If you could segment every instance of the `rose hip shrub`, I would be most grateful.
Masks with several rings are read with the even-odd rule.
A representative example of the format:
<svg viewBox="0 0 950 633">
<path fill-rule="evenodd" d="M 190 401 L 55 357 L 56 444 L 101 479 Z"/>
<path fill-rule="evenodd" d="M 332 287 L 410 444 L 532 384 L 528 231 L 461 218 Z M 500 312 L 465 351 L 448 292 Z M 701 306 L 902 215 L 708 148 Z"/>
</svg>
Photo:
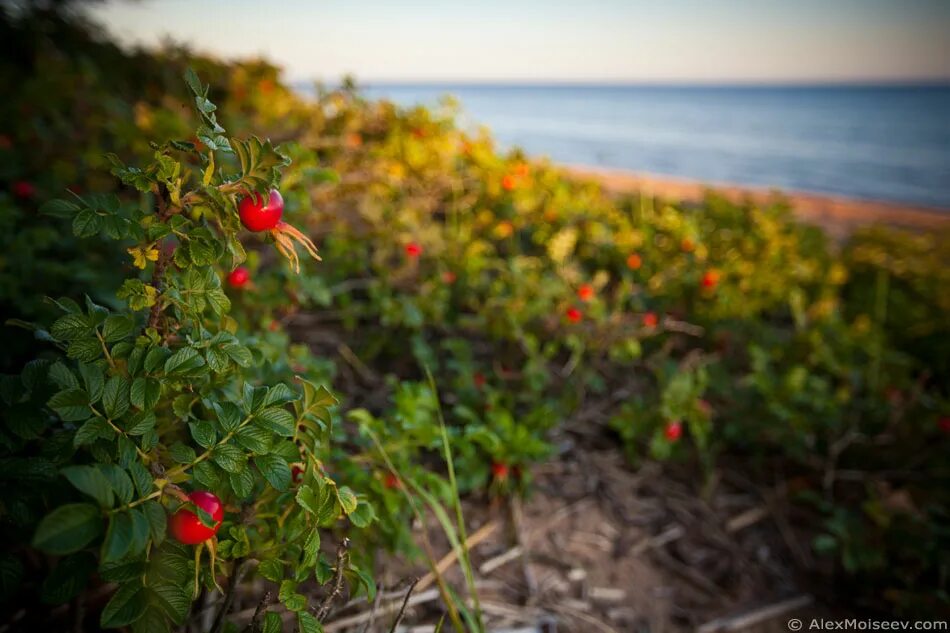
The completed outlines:
<svg viewBox="0 0 950 633">
<path fill-rule="evenodd" d="M 242 200 L 276 189 L 288 159 L 268 142 L 229 136 L 218 121 L 206 87 L 191 72 L 186 76 L 200 120 L 195 142 L 170 140 L 154 143 L 151 163 L 131 167 L 111 155 L 112 171 L 134 195 L 75 194 L 45 203 L 40 211 L 69 219 L 77 239 L 101 234 L 120 243 L 133 272 L 115 291 L 114 308 L 63 298 L 52 301 L 62 315 L 47 327 L 20 322 L 42 343 L 42 353 L 17 375 L 4 375 L 0 388 L 6 412 L 0 475 L 25 484 L 5 491 L 2 514 L 45 558 L 26 554 L 23 543 L 9 543 L 0 563 L 6 595 L 34 589 L 49 603 L 65 602 L 82 593 L 89 583 L 118 583 L 98 618 L 102 628 L 130 627 L 134 631 L 166 631 L 187 621 L 193 602 L 202 592 L 237 582 L 249 567 L 271 584 L 283 607 L 295 613 L 302 631 L 320 628 L 307 596 L 296 588 L 303 582 L 350 578 L 353 590 L 374 586 L 346 553 L 323 557 L 320 534 L 370 525 L 375 514 L 365 497 L 327 477 L 314 455 L 329 438 L 335 397 L 301 373 L 295 376 L 265 358 L 270 351 L 230 318 L 231 302 L 221 281 L 246 258 L 239 208 Z M 280 617 L 270 612 L 261 615 L 270 631 Z M 281 254 L 293 260 L 292 244 L 279 244 Z M 47 580 L 35 585 L 48 566 Z"/>
</svg>

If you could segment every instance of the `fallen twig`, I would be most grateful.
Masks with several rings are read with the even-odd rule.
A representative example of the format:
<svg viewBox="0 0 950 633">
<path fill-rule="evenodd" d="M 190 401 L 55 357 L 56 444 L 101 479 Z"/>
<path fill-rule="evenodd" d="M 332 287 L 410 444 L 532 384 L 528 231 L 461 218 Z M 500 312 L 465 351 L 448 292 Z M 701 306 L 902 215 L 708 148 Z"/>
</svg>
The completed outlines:
<svg viewBox="0 0 950 633">
<path fill-rule="evenodd" d="M 417 590 L 422 591 L 432 584 L 436 580 L 437 576 L 436 572 L 441 574 L 457 561 L 457 551 L 454 549 L 440 559 L 436 565 L 435 571 L 431 571 L 421 578 L 416 588 Z M 472 534 L 460 547 L 470 550 L 478 544 L 486 539 L 494 533 L 498 528 L 500 524 L 496 521 L 491 521 Z"/>
<path fill-rule="evenodd" d="M 390 633 L 395 633 L 397 627 L 404 615 L 407 605 L 412 593 L 419 581 L 417 578 L 409 587 L 405 595 L 398 613 L 390 629 Z"/>
<path fill-rule="evenodd" d="M 813 599 L 811 595 L 802 595 L 759 607 L 743 613 L 719 618 L 705 623 L 697 628 L 697 633 L 717 633 L 734 631 L 751 627 L 804 607 L 812 603 Z"/>
</svg>

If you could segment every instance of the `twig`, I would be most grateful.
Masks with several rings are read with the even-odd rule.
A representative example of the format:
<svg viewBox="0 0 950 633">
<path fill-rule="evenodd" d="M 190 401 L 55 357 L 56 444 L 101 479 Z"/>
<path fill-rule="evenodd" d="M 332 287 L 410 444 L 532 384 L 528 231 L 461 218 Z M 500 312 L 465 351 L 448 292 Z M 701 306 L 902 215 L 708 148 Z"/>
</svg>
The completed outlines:
<svg viewBox="0 0 950 633">
<path fill-rule="evenodd" d="M 220 633 L 224 624 L 224 618 L 232 606 L 238 585 L 242 582 L 243 578 L 246 573 L 248 565 L 248 561 L 244 559 L 236 559 L 233 564 L 231 577 L 223 603 L 215 618 L 211 628 L 212 633 Z"/>
<path fill-rule="evenodd" d="M 261 618 L 265 610 L 272 600 L 272 595 L 270 591 L 266 591 L 254 611 L 252 618 L 242 631 L 242 633 L 260 633 L 261 629 Z"/>
<path fill-rule="evenodd" d="M 812 603 L 813 599 L 810 595 L 801 595 L 789 599 L 763 606 L 741 614 L 719 618 L 708 622 L 698 627 L 697 633 L 718 633 L 727 632 L 750 628 L 761 623 L 775 618 L 787 613 L 807 606 Z"/>
<path fill-rule="evenodd" d="M 419 582 L 419 578 L 416 578 L 409 587 L 402 602 L 402 604 L 396 617 L 390 629 L 390 633 L 395 633 L 397 627 L 404 615 L 408 602 L 413 591 Z"/>
<path fill-rule="evenodd" d="M 342 592 L 347 550 L 349 543 L 349 538 L 344 538 L 337 550 L 337 564 L 331 592 L 325 598 L 315 613 L 318 620 L 323 620 L 329 612 L 333 600 Z"/>
<path fill-rule="evenodd" d="M 685 529 L 679 525 L 673 525 L 656 536 L 643 538 L 631 548 L 631 555 L 636 556 L 640 555 L 648 550 L 657 548 L 679 539 L 685 535 Z"/>
<path fill-rule="evenodd" d="M 369 620 L 373 615 L 373 611 L 366 611 L 326 623 L 323 628 L 326 633 L 330 633 L 347 629 Z M 441 593 L 437 587 L 428 591 L 416 594 L 409 599 L 407 603 L 407 608 L 440 599 Z M 395 612 L 400 601 L 393 601 L 381 605 L 377 613 L 381 616 L 385 614 Z"/>
<path fill-rule="evenodd" d="M 417 588 L 421 591 L 425 589 L 433 583 L 436 579 L 436 571 L 440 574 L 450 567 L 457 560 L 457 551 L 454 549 L 439 560 L 435 567 L 435 571 L 427 573 L 418 583 Z M 498 521 L 491 521 L 471 535 L 460 547 L 470 550 L 493 534 L 499 526 Z"/>
<path fill-rule="evenodd" d="M 479 568 L 479 573 L 483 575 L 487 575 L 511 561 L 521 556 L 523 549 L 520 545 L 516 545 L 503 553 L 485 561 Z"/>
<path fill-rule="evenodd" d="M 375 621 L 375 617 L 381 601 L 384 587 L 381 583 L 376 586 L 375 598 L 370 613 L 370 617 L 366 624 L 362 629 L 362 633 L 369 633 L 369 632 Z"/>
</svg>

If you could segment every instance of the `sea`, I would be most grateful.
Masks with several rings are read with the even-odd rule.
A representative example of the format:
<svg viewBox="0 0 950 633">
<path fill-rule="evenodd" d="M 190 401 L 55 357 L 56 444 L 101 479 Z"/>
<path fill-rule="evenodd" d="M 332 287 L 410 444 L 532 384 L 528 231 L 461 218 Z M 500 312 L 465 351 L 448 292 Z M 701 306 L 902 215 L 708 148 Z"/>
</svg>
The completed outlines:
<svg viewBox="0 0 950 633">
<path fill-rule="evenodd" d="M 487 125 L 503 148 L 520 147 L 531 156 L 545 156 L 558 163 L 620 169 L 705 182 L 742 185 L 831 194 L 937 208 L 950 212 L 950 85 L 733 86 L 455 84 L 368 83 L 360 86 L 368 97 L 389 99 L 400 105 L 438 105 L 447 94 L 461 102 L 461 125 L 472 130 Z"/>
</svg>

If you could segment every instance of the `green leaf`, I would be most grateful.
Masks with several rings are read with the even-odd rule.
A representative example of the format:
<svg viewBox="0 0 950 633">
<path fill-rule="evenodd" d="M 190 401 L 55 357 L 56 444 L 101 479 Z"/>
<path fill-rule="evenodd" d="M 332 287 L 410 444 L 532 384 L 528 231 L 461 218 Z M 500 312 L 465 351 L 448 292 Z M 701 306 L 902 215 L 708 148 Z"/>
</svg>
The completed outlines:
<svg viewBox="0 0 950 633">
<path fill-rule="evenodd" d="M 49 330 L 50 334 L 63 341 L 70 341 L 88 336 L 92 333 L 92 326 L 89 322 L 89 318 L 83 314 L 68 314 L 57 319 Z"/>
<path fill-rule="evenodd" d="M 152 540 L 157 544 L 161 544 L 165 538 L 168 518 L 162 505 L 158 501 L 150 500 L 143 504 L 142 508 L 148 522 Z"/>
<path fill-rule="evenodd" d="M 281 617 L 278 613 L 269 610 L 265 615 L 263 629 L 263 633 L 282 633 L 283 629 L 283 621 Z"/>
<path fill-rule="evenodd" d="M 168 620 L 160 607 L 152 603 L 156 600 L 152 599 L 147 605 L 143 614 L 131 626 L 131 633 L 170 633 L 171 629 Z M 146 595 L 154 595 L 153 591 L 146 590 Z"/>
<path fill-rule="evenodd" d="M 114 495 L 110 482 L 100 470 L 93 466 L 70 466 L 62 469 L 62 473 L 75 488 L 92 497 L 104 508 L 111 508 L 114 503 Z"/>
<path fill-rule="evenodd" d="M 102 334 L 104 339 L 108 342 L 113 342 L 124 338 L 132 334 L 135 328 L 135 322 L 130 316 L 124 315 L 110 315 L 104 322 Z"/>
<path fill-rule="evenodd" d="M 295 425 L 295 419 L 291 413 L 279 407 L 268 407 L 255 414 L 255 422 L 267 429 L 279 435 L 286 437 L 290 437 L 294 435 Z"/>
<path fill-rule="evenodd" d="M 246 368 L 250 367 L 253 361 L 253 358 L 248 348 L 242 345 L 236 343 L 232 343 L 223 346 L 222 348 L 227 355 L 237 364 L 242 367 Z"/>
<path fill-rule="evenodd" d="M 34 547 L 50 554 L 59 555 L 69 554 L 81 550 L 100 534 L 102 529 L 102 518 L 98 508 L 89 503 L 78 503 L 61 506 L 46 516 L 38 526 L 32 542 Z"/>
<path fill-rule="evenodd" d="M 153 411 L 143 411 L 133 415 L 128 419 L 128 423 L 125 425 L 125 429 L 128 434 L 134 436 L 142 436 L 154 429 L 156 422 L 156 417 Z"/>
<path fill-rule="evenodd" d="M 304 610 L 299 610 L 297 614 L 298 618 L 299 633 L 323 633 L 323 627 L 316 617 Z"/>
<path fill-rule="evenodd" d="M 63 199 L 52 199 L 40 206 L 39 211 L 41 214 L 64 218 L 72 217 L 81 208 L 74 203 Z"/>
<path fill-rule="evenodd" d="M 90 404 L 94 404 L 101 399 L 104 388 L 105 380 L 103 371 L 99 366 L 91 364 L 80 363 L 78 367 L 88 394 Z"/>
<path fill-rule="evenodd" d="M 103 352 L 100 341 L 96 338 L 73 339 L 69 344 L 67 350 L 67 356 L 72 359 L 88 363 L 92 362 L 100 358 Z"/>
<path fill-rule="evenodd" d="M 134 490 L 132 481 L 126 471 L 114 464 L 100 464 L 99 468 L 105 477 L 109 482 L 116 496 L 121 504 L 127 504 L 132 501 L 134 494 Z"/>
<path fill-rule="evenodd" d="M 143 553 L 150 537 L 151 533 L 151 527 L 150 522 L 143 509 L 139 508 L 134 508 L 130 510 L 132 529 L 131 543 L 127 554 L 131 557 L 136 557 Z"/>
<path fill-rule="evenodd" d="M 233 432 L 238 428 L 242 419 L 242 414 L 239 408 L 235 404 L 228 402 L 219 403 L 215 402 L 213 406 L 220 424 L 223 429 L 227 432 Z"/>
<path fill-rule="evenodd" d="M 291 470 L 286 460 L 278 455 L 272 454 L 260 455 L 254 458 L 255 463 L 263 476 L 273 488 L 279 491 L 285 490 L 289 487 L 291 479 Z"/>
<path fill-rule="evenodd" d="M 350 488 L 345 486 L 338 488 L 337 493 L 339 502 L 344 512 L 348 515 L 356 510 L 358 502 L 357 497 Z"/>
<path fill-rule="evenodd" d="M 81 238 L 90 237 L 98 233 L 102 227 L 102 216 L 98 215 L 94 210 L 86 208 L 81 210 L 75 215 L 72 226 L 74 235 Z"/>
<path fill-rule="evenodd" d="M 161 395 L 161 382 L 155 378 L 138 377 L 133 381 L 130 394 L 130 400 L 132 405 L 142 410 L 150 410 L 155 407 Z"/>
<path fill-rule="evenodd" d="M 218 465 L 226 471 L 230 473 L 239 473 L 245 468 L 247 457 L 240 449 L 232 444 L 224 444 L 216 447 L 212 454 L 212 460 Z"/>
<path fill-rule="evenodd" d="M 129 582 L 121 585 L 102 611 L 99 624 L 104 628 L 116 628 L 134 623 L 144 614 L 147 604 L 145 588 L 138 582 Z"/>
<path fill-rule="evenodd" d="M 154 481 L 152 476 L 145 467 L 139 461 L 135 461 L 130 465 L 128 469 L 135 486 L 136 490 L 141 497 L 146 496 L 152 492 L 154 487 Z"/>
<path fill-rule="evenodd" d="M 264 578 L 273 582 L 280 582 L 283 580 L 284 572 L 284 563 L 278 559 L 266 559 L 261 561 L 257 569 L 258 573 Z"/>
<path fill-rule="evenodd" d="M 305 541 L 303 550 L 304 556 L 301 565 L 307 568 L 311 568 L 315 566 L 319 555 L 321 541 L 320 534 L 318 529 L 312 529 L 310 533 Z"/>
<path fill-rule="evenodd" d="M 89 400 L 87 392 L 78 388 L 72 388 L 56 393 L 46 404 L 56 412 L 63 421 L 79 421 L 88 418 L 91 412 L 89 406 Z"/>
<path fill-rule="evenodd" d="M 192 595 L 184 586 L 168 583 L 150 583 L 149 588 L 153 593 L 157 603 L 161 609 L 172 621 L 177 626 L 181 626 L 186 620 L 192 604 Z"/>
<path fill-rule="evenodd" d="M 319 499 L 310 486 L 306 484 L 302 484 L 298 489 L 295 498 L 297 502 L 303 509 L 312 514 L 317 514 L 320 507 Z"/>
<path fill-rule="evenodd" d="M 180 349 L 169 357 L 165 363 L 165 372 L 169 374 L 188 374 L 205 365 L 205 361 L 196 349 L 188 347 Z"/>
<path fill-rule="evenodd" d="M 235 439 L 238 444 L 250 452 L 260 454 L 268 452 L 271 446 L 272 434 L 269 430 L 260 427 L 252 426 L 245 426 L 236 432 Z"/>
<path fill-rule="evenodd" d="M 245 468 L 240 473 L 231 473 L 229 477 L 232 489 L 239 500 L 247 499 L 253 491 L 254 481 L 253 470 Z"/>
<path fill-rule="evenodd" d="M 129 396 L 130 388 L 129 382 L 126 378 L 119 376 L 113 376 L 107 382 L 103 391 L 102 402 L 106 414 L 110 419 L 114 420 L 122 416 L 128 411 L 130 404 Z"/>
<path fill-rule="evenodd" d="M 71 370 L 67 368 L 62 362 L 57 362 L 50 366 L 48 376 L 51 380 L 63 390 L 76 389 L 80 387 L 79 382 Z"/>
<path fill-rule="evenodd" d="M 90 552 L 80 552 L 61 559 L 42 585 L 41 596 L 42 601 L 48 604 L 61 604 L 67 602 L 85 589 L 89 579 L 96 567 L 95 557 Z"/>
<path fill-rule="evenodd" d="M 129 551 L 133 540 L 133 525 L 131 516 L 128 512 L 124 511 L 112 515 L 102 549 L 101 558 L 103 562 L 112 562 L 124 558 Z"/>
<path fill-rule="evenodd" d="M 99 439 L 103 439 L 108 440 L 114 438 L 115 432 L 103 418 L 96 417 L 88 420 L 78 429 L 73 439 L 73 445 L 77 448 L 81 446 L 92 444 Z"/>
<path fill-rule="evenodd" d="M 103 579 L 109 582 L 122 583 L 130 581 L 142 577 L 145 571 L 145 562 L 142 560 L 127 560 L 101 564 L 99 571 Z"/>
<path fill-rule="evenodd" d="M 210 422 L 204 421 L 189 423 L 191 434 L 197 444 L 202 447 L 207 449 L 215 444 L 217 437 L 214 427 Z"/>
<path fill-rule="evenodd" d="M 297 393 L 293 391 L 290 387 L 282 383 L 280 383 L 268 389 L 267 393 L 263 401 L 262 406 L 266 407 L 273 406 L 280 406 L 298 399 L 299 397 Z"/>
<path fill-rule="evenodd" d="M 177 442 L 169 448 L 169 453 L 173 461 L 180 464 L 188 464 L 194 462 L 197 456 L 193 448 L 180 442 Z"/>
<path fill-rule="evenodd" d="M 163 347 L 153 347 L 147 354 L 144 363 L 145 372 L 152 372 L 161 366 L 171 354 L 167 348 Z"/>
<path fill-rule="evenodd" d="M 375 510 L 369 502 L 360 499 L 355 510 L 348 515 L 351 522 L 356 528 L 364 528 L 369 526 L 376 518 Z"/>
<path fill-rule="evenodd" d="M 213 372 L 217 373 L 221 373 L 227 370 L 230 363 L 230 359 L 224 351 L 215 347 L 209 347 L 206 352 L 207 363 Z"/>
</svg>

